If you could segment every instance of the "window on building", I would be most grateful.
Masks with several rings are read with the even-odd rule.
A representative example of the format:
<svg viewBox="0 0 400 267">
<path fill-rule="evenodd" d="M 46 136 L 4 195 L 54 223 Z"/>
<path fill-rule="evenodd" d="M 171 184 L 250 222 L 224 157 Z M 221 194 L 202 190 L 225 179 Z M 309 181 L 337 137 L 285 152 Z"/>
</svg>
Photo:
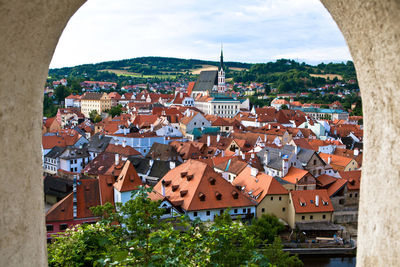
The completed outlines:
<svg viewBox="0 0 400 267">
<path fill-rule="evenodd" d="M 209 216 L 210 216 L 210 211 L 206 211 L 206 215 Z"/>
<path fill-rule="evenodd" d="M 326 219 L 326 215 L 324 213 L 322 216 L 323 219 Z"/>
<path fill-rule="evenodd" d="M 350 192 L 349 197 L 352 198 L 352 194 Z"/>
<path fill-rule="evenodd" d="M 272 197 L 271 195 L 270 200 L 273 201 L 273 196 Z"/>
<path fill-rule="evenodd" d="M 47 224 L 46 227 L 46 231 L 49 232 L 53 231 L 54 229 L 53 225 L 49 224 Z"/>
<path fill-rule="evenodd" d="M 310 215 L 310 220 L 313 220 L 313 215 Z"/>
<path fill-rule="evenodd" d="M 302 216 L 301 219 L 304 220 L 305 220 L 305 216 Z"/>
<path fill-rule="evenodd" d="M 246 213 L 246 209 L 243 209 L 243 213 Z"/>
<path fill-rule="evenodd" d="M 358 197 L 358 193 L 356 193 L 355 192 L 354 197 Z"/>
<path fill-rule="evenodd" d="M 286 210 L 284 206 L 282 209 L 282 212 L 286 212 L 284 211 Z"/>
<path fill-rule="evenodd" d="M 317 163 L 317 160 L 314 160 L 314 165 L 318 164 Z"/>
<path fill-rule="evenodd" d="M 60 224 L 60 231 L 63 231 L 67 229 L 68 228 L 68 224 Z"/>
<path fill-rule="evenodd" d="M 279 198 L 279 201 L 283 200 L 282 199 L 281 195 Z"/>
<path fill-rule="evenodd" d="M 261 212 L 262 211 L 263 214 L 265 212 L 265 208 L 262 208 Z"/>
<path fill-rule="evenodd" d="M 197 212 L 195 212 L 193 213 L 194 217 L 197 217 L 198 216 Z"/>
<path fill-rule="evenodd" d="M 238 209 L 234 209 L 234 210 L 235 215 L 238 211 Z"/>
<path fill-rule="evenodd" d="M 73 160 L 70 160 L 70 164 L 73 164 Z"/>
<path fill-rule="evenodd" d="M 224 214 L 223 213 L 223 209 L 220 210 L 220 215 Z"/>
</svg>

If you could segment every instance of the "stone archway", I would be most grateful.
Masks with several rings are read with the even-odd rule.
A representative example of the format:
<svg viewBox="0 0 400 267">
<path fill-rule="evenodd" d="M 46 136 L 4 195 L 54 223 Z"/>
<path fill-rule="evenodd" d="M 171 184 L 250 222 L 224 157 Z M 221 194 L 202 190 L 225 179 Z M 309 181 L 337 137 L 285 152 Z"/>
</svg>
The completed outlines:
<svg viewBox="0 0 400 267">
<path fill-rule="evenodd" d="M 46 266 L 46 256 L 43 197 L 43 186 L 41 172 L 41 126 L 43 87 L 49 64 L 59 38 L 69 19 L 86 0 L 16 0 L 12 1 L 0 0 L 0 138 L 1 142 L 0 157 L 0 205 L 1 209 L 0 226 L 0 266 Z M 400 145 L 400 141 L 397 135 L 400 131 L 400 92 L 398 88 L 400 81 L 400 0 L 381 0 L 322 0 L 341 30 L 348 44 L 355 63 L 362 92 L 365 128 L 365 142 L 359 218 L 358 252 L 357 261 L 359 266 L 381 266 L 396 265 L 400 257 L 397 252 L 400 242 L 398 192 L 400 184 L 400 158 L 396 153 L 396 147 Z"/>
</svg>

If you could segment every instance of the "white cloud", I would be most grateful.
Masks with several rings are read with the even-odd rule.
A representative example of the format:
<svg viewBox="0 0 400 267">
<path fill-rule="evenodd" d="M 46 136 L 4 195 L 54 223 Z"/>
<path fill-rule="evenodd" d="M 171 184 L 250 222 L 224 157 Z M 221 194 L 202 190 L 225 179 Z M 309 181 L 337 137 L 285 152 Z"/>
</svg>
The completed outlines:
<svg viewBox="0 0 400 267">
<path fill-rule="evenodd" d="M 296 58 L 315 61 L 324 61 L 331 60 L 338 61 L 351 59 L 343 37 L 329 14 L 318 0 L 274 0 L 258 1 L 242 0 L 234 1 L 222 0 L 218 1 L 206 0 L 201 1 L 189 0 L 139 0 L 89 0 L 71 19 L 60 40 L 50 67 L 59 67 L 144 56 L 164 56 L 218 60 L 220 44 L 224 42 L 224 53 L 227 61 L 261 62 L 283 57 Z"/>
</svg>

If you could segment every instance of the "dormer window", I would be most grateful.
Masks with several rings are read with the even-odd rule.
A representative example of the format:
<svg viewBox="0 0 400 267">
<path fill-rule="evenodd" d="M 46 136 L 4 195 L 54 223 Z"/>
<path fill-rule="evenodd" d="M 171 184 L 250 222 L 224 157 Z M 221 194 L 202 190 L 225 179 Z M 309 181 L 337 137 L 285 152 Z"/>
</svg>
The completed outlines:
<svg viewBox="0 0 400 267">
<path fill-rule="evenodd" d="M 180 191 L 180 196 L 183 197 L 188 193 L 188 190 L 184 190 Z"/>
<path fill-rule="evenodd" d="M 239 195 L 237 191 L 232 191 L 232 195 L 234 199 L 238 199 L 238 195 Z"/>
<path fill-rule="evenodd" d="M 193 174 L 189 175 L 186 176 L 187 180 L 188 181 L 192 180 L 194 176 Z"/>
<path fill-rule="evenodd" d="M 181 178 L 185 177 L 187 174 L 187 172 L 181 172 Z"/>
<path fill-rule="evenodd" d="M 211 185 L 215 185 L 216 180 L 214 180 L 216 179 L 212 177 L 208 179 L 210 180 L 209 181 Z"/>
<path fill-rule="evenodd" d="M 206 195 L 200 192 L 198 196 L 199 196 L 200 201 L 205 201 L 206 196 L 204 196 Z"/>
<path fill-rule="evenodd" d="M 172 191 L 176 191 L 179 187 L 179 185 L 172 185 Z"/>
<path fill-rule="evenodd" d="M 222 194 L 217 191 L 215 194 L 217 200 L 221 200 L 222 196 Z"/>
</svg>

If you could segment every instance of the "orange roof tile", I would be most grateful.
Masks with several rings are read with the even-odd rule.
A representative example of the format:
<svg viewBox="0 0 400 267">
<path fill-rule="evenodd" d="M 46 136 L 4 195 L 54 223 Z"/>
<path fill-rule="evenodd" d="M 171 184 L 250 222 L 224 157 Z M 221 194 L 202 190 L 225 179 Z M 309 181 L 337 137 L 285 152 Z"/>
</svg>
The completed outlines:
<svg viewBox="0 0 400 267">
<path fill-rule="evenodd" d="M 339 171 L 339 174 L 342 178 L 347 180 L 348 182 L 347 186 L 349 190 L 360 190 L 361 174 L 361 170 L 357 170 L 355 171 Z"/>
<path fill-rule="evenodd" d="M 251 175 L 251 167 L 246 167 L 234 180 L 232 184 L 235 186 L 239 186 L 242 187 L 245 193 L 251 195 L 259 204 L 263 200 L 265 196 L 270 195 L 275 195 L 288 194 L 288 192 L 277 180 L 270 176 L 262 172 L 257 172 L 259 173 L 255 177 Z"/>
<path fill-rule="evenodd" d="M 326 189 L 322 189 L 320 190 L 313 190 L 291 191 L 290 194 L 292 199 L 292 203 L 295 209 L 295 213 L 310 213 L 329 212 L 333 212 L 334 210 L 333 206 L 329 197 Z M 318 202 L 318 207 L 315 200 L 317 195 L 319 199 Z"/>
<path fill-rule="evenodd" d="M 286 176 L 282 178 L 284 180 L 293 184 L 295 184 L 299 181 L 309 173 L 307 170 L 300 169 L 295 167 L 290 167 Z"/>
<path fill-rule="evenodd" d="M 114 188 L 120 192 L 124 192 L 136 190 L 140 185 L 144 185 L 142 181 L 138 175 L 133 165 L 129 160 L 127 160 L 123 168 L 114 185 Z"/>
<path fill-rule="evenodd" d="M 233 207 L 240 207 L 253 206 L 256 204 L 253 202 L 217 173 L 209 166 L 205 163 L 194 160 L 189 160 L 174 169 L 171 170 L 155 185 L 154 190 L 160 193 L 162 190 L 163 182 L 165 187 L 165 194 L 171 203 L 187 211 Z"/>
</svg>

